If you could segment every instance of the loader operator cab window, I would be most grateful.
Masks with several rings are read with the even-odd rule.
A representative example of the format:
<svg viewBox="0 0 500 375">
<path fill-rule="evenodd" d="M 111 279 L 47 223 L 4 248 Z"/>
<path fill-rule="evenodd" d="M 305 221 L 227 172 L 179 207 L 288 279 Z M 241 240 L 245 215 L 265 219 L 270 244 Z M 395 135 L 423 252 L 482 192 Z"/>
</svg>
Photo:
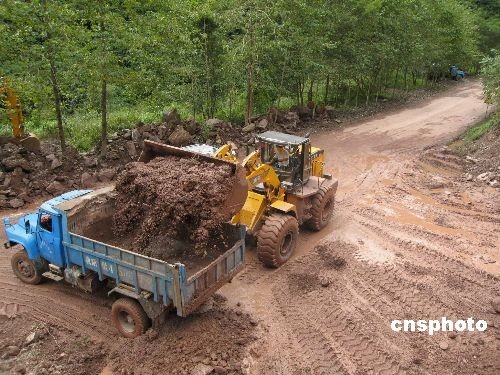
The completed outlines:
<svg viewBox="0 0 500 375">
<path fill-rule="evenodd" d="M 42 214 L 40 217 L 40 227 L 49 232 L 52 232 L 52 216 L 48 214 Z"/>
<path fill-rule="evenodd" d="M 277 163 L 278 168 L 285 168 L 289 166 L 290 153 L 289 152 L 284 146 L 278 145 L 274 145 L 273 148 L 274 148 L 274 152 L 273 161 Z"/>
</svg>

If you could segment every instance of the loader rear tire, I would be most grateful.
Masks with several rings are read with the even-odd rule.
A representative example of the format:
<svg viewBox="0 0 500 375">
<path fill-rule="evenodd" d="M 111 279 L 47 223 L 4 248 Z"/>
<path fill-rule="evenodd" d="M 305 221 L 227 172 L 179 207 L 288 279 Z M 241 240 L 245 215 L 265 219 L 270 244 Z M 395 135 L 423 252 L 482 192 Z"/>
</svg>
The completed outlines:
<svg viewBox="0 0 500 375">
<path fill-rule="evenodd" d="M 286 262 L 291 256 L 297 244 L 298 232 L 298 223 L 296 218 L 292 216 L 283 214 L 273 214 L 266 219 L 264 224 L 258 233 L 257 238 L 257 257 L 265 266 L 277 268 Z"/>
<path fill-rule="evenodd" d="M 133 338 L 141 335 L 149 328 L 150 324 L 149 318 L 143 308 L 137 301 L 130 298 L 120 298 L 113 303 L 112 308 L 112 319 L 113 323 L 121 335 L 127 338 Z"/>
<path fill-rule="evenodd" d="M 13 270 L 15 275 L 23 282 L 28 284 L 35 285 L 40 283 L 42 279 L 42 271 L 40 267 L 32 260 L 28 256 L 25 250 L 23 249 L 14 254 L 11 259 L 11 266 Z"/>
<path fill-rule="evenodd" d="M 309 228 L 315 231 L 318 231 L 324 228 L 328 223 L 332 216 L 334 210 L 335 198 L 334 190 L 330 188 L 326 187 L 321 187 L 312 199 L 312 206 L 310 212 L 312 217 L 308 220 L 307 225 Z"/>
</svg>

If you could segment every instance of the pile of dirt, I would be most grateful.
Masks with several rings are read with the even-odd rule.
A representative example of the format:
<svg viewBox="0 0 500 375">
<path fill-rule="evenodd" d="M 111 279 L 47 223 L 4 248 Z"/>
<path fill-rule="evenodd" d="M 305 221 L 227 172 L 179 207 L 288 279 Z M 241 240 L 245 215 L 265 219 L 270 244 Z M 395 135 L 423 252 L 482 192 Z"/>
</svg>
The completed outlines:
<svg viewBox="0 0 500 375">
<path fill-rule="evenodd" d="M 230 166 L 218 165 L 192 158 L 181 158 L 173 156 L 155 158 L 147 163 L 135 162 L 127 164 L 125 169 L 117 179 L 116 189 L 118 193 L 116 205 L 117 209 L 113 219 L 113 230 L 118 237 L 127 237 L 133 235 L 132 249 L 162 259 L 162 252 L 155 251 L 152 239 L 164 236 L 181 241 L 196 244 L 194 250 L 200 255 L 200 251 L 205 252 L 210 238 L 214 238 L 221 229 L 221 225 L 230 219 L 230 215 L 221 209 L 233 186 L 234 180 Z M 159 240 L 162 249 L 165 244 Z"/>
<path fill-rule="evenodd" d="M 102 367 L 102 362 L 108 353 L 103 344 L 93 341 L 89 338 L 75 333 L 55 325 L 37 321 L 26 315 L 19 315 L 13 318 L 5 319 L 0 322 L 0 373 L 21 374 L 98 374 Z"/>
<path fill-rule="evenodd" d="M 245 347 L 255 340 L 255 323 L 248 314 L 243 313 L 239 310 L 234 310 L 223 307 L 224 301 L 223 297 L 215 295 L 212 307 L 205 312 L 182 318 L 171 315 L 159 332 L 151 330 L 144 335 L 132 340 L 121 338 L 115 344 L 111 350 L 107 367 L 115 374 L 155 374 L 159 373 L 180 374 L 242 374 L 244 366 Z"/>
</svg>

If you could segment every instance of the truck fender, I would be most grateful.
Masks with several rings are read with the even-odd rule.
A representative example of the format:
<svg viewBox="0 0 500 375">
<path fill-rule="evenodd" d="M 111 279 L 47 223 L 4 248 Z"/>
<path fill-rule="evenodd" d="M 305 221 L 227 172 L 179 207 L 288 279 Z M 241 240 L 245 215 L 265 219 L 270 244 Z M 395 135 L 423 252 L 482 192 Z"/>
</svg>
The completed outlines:
<svg viewBox="0 0 500 375">
<path fill-rule="evenodd" d="M 279 212 L 281 212 L 285 214 L 289 214 L 295 217 L 297 217 L 296 206 L 285 201 L 277 200 L 270 205 L 271 208 Z"/>
<path fill-rule="evenodd" d="M 42 261 L 39 250 L 37 245 L 35 236 L 34 235 L 27 238 L 14 238 L 18 236 L 13 236 L 8 243 L 10 248 L 16 245 L 21 245 L 24 249 L 28 255 L 31 260 L 38 261 Z"/>
</svg>

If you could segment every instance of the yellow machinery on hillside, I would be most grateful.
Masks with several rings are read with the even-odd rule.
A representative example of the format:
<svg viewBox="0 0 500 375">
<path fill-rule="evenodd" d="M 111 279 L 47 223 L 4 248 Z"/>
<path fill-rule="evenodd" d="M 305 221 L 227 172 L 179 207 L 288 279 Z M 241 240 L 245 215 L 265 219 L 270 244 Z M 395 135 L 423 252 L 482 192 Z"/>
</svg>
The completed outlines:
<svg viewBox="0 0 500 375">
<path fill-rule="evenodd" d="M 296 136 L 272 131 L 268 131 L 256 137 L 256 150 L 249 154 L 241 164 L 245 168 L 249 190 L 245 203 L 240 211 L 233 217 L 232 222 L 246 225 L 248 232 L 256 237 L 258 259 L 268 266 L 278 267 L 288 260 L 296 247 L 299 225 L 305 225 L 313 230 L 318 231 L 326 226 L 332 215 L 338 182 L 329 175 L 324 173 L 324 150 L 311 146 L 309 138 Z M 224 145 L 215 152 L 215 157 L 238 162 L 229 145 Z"/>
<path fill-rule="evenodd" d="M 36 152 L 40 151 L 40 142 L 38 138 L 33 135 L 26 132 L 25 131 L 21 106 L 15 91 L 11 87 L 7 79 L 5 78 L 0 78 L 0 95 L 5 95 L 5 104 L 8 116 L 12 126 L 12 131 L 14 138 L 9 140 L 20 144 L 29 151 Z"/>
</svg>

